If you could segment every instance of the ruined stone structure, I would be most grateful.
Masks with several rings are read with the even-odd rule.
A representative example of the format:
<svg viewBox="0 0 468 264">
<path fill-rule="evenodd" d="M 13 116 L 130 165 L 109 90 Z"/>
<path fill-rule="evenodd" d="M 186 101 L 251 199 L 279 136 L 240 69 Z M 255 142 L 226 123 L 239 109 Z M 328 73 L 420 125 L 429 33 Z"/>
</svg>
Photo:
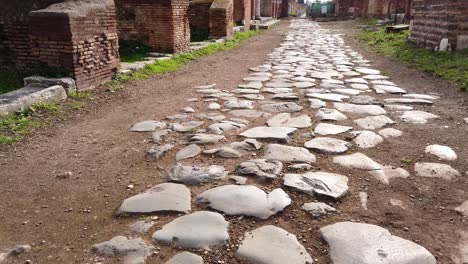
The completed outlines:
<svg viewBox="0 0 468 264">
<path fill-rule="evenodd" d="M 452 0 L 448 1 L 442 0 L 413 0 L 413 14 L 412 29 L 410 37 L 411 41 L 421 46 L 432 49 L 443 49 L 459 50 L 468 48 L 468 1 L 464 0 Z"/>
<path fill-rule="evenodd" d="M 345 15 L 352 15 L 356 17 L 362 16 L 363 17 L 388 18 L 396 12 L 399 13 L 408 13 L 408 17 L 409 15 L 411 0 L 336 0 L 335 2 L 336 6 L 335 10 L 335 14 L 340 16 Z"/>
<path fill-rule="evenodd" d="M 84 89 L 94 86 L 111 79 L 119 64 L 117 25 L 113 0 L 70 1 L 52 4 L 60 1 L 36 1 L 30 0 L 23 6 L 18 6 L 17 1 L 11 1 L 5 10 L 1 13 L 3 29 L 3 46 L 10 50 L 13 55 L 9 58 L 14 66 L 20 69 L 26 69 L 39 64 L 54 67 L 62 68 L 75 78 L 78 89 Z"/>
<path fill-rule="evenodd" d="M 262 17 L 267 17 L 280 18 L 282 15 L 282 0 L 261 0 L 261 11 L 260 13 Z"/>
<path fill-rule="evenodd" d="M 190 49 L 190 33 L 188 13 L 189 4 L 189 0 L 116 0 L 119 38 L 126 40 L 138 40 L 151 47 L 156 51 L 170 53 L 185 52 Z"/>
<path fill-rule="evenodd" d="M 240 24 L 244 25 L 244 30 L 249 30 L 250 28 L 251 12 L 251 0 L 234 0 L 233 5 L 234 3 L 233 9 L 234 7 L 233 14 L 233 18 L 235 23 L 239 25 Z"/>
<path fill-rule="evenodd" d="M 209 32 L 209 36 L 215 38 L 224 37 L 228 37 L 233 34 L 234 14 L 234 4 L 233 0 L 194 0 L 190 1 L 189 12 L 190 29 L 201 30 L 206 30 Z"/>
</svg>

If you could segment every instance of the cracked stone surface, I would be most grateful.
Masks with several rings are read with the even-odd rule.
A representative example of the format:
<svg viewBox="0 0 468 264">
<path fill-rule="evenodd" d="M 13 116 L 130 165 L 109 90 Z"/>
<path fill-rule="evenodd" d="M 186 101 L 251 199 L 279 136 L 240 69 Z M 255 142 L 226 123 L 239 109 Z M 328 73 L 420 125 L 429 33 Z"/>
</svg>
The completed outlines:
<svg viewBox="0 0 468 264">
<path fill-rule="evenodd" d="M 344 126 L 331 124 L 325 123 L 320 123 L 315 127 L 314 132 L 315 133 L 321 135 L 335 135 L 339 134 L 352 130 L 353 128 L 349 126 Z"/>
<path fill-rule="evenodd" d="M 178 164 L 172 167 L 167 178 L 170 181 L 176 182 L 180 182 L 189 185 L 198 185 L 196 184 L 211 182 L 217 180 L 223 179 L 227 176 L 227 172 L 225 171 L 224 167 L 216 165 L 212 165 L 207 167 L 187 166 L 182 165 Z"/>
<path fill-rule="evenodd" d="M 371 130 L 383 128 L 384 126 L 395 123 L 393 120 L 386 116 L 382 115 L 377 115 L 379 116 L 371 116 L 354 120 L 354 123 L 358 125 L 360 128 L 365 129 L 371 129 Z"/>
<path fill-rule="evenodd" d="M 283 163 L 279 161 L 273 160 L 257 159 L 246 161 L 240 164 L 237 169 L 237 173 L 241 175 L 253 175 L 262 179 L 273 179 L 278 177 L 281 172 L 283 168 Z"/>
<path fill-rule="evenodd" d="M 220 141 L 225 139 L 225 137 L 221 135 L 205 134 L 194 134 L 188 136 L 187 141 L 188 143 L 197 144 L 209 144 L 216 143 Z"/>
<path fill-rule="evenodd" d="M 177 161 L 186 159 L 194 157 L 200 154 L 202 150 L 201 149 L 198 145 L 194 144 L 191 144 L 179 150 L 176 155 L 176 159 Z"/>
<path fill-rule="evenodd" d="M 202 121 L 186 121 L 188 122 L 176 123 L 171 124 L 171 129 L 177 132 L 187 132 L 199 127 L 205 123 Z"/>
<path fill-rule="evenodd" d="M 320 233 L 322 237 L 330 247 L 330 256 L 334 264 L 347 264 L 351 263 L 370 264 L 374 264 L 378 263 L 387 264 L 397 263 L 402 264 L 436 264 L 437 262 L 433 255 L 425 248 L 413 242 L 393 235 L 387 230 L 379 226 L 361 223 L 341 222 L 320 228 Z"/>
<path fill-rule="evenodd" d="M 204 192 L 197 197 L 197 202 L 202 205 L 222 212 L 228 215 L 240 215 L 253 216 L 262 219 L 266 219 L 275 214 L 283 210 L 287 206 L 291 204 L 291 200 L 287 194 L 281 189 L 275 189 L 267 194 L 256 186 L 248 185 L 226 185 L 210 189 Z"/>
<path fill-rule="evenodd" d="M 198 248 L 207 250 L 211 247 L 225 244 L 229 239 L 228 228 L 229 224 L 221 214 L 207 211 L 200 211 L 191 214 L 182 216 L 177 218 L 163 226 L 161 230 L 155 232 L 152 237 L 155 241 L 163 244 L 183 248 Z"/>
<path fill-rule="evenodd" d="M 311 98 L 319 99 L 325 101 L 337 102 L 341 102 L 344 98 L 345 99 L 351 98 L 347 95 L 338 94 L 328 93 L 311 93 L 306 95 L 309 97 L 313 97 Z"/>
<path fill-rule="evenodd" d="M 330 197 L 337 199 L 343 197 L 347 193 L 348 189 L 348 177 L 338 174 L 331 173 L 325 172 L 309 172 L 304 174 L 286 174 L 284 177 L 284 185 L 313 196 L 316 195 L 322 195 Z"/>
<path fill-rule="evenodd" d="M 270 112 L 287 112 L 289 113 L 302 111 L 303 107 L 293 102 L 285 102 L 283 103 L 276 103 L 266 104 L 262 105 L 262 109 L 265 111 Z"/>
<path fill-rule="evenodd" d="M 209 125 L 208 128 L 208 132 L 210 133 L 219 135 L 231 130 L 238 130 L 243 128 L 247 126 L 246 125 L 241 123 L 230 121 L 221 121 L 221 122 Z"/>
<path fill-rule="evenodd" d="M 157 160 L 161 157 L 167 152 L 173 148 L 174 146 L 170 144 L 166 144 L 164 145 L 153 145 L 146 153 L 146 159 L 152 161 Z"/>
<path fill-rule="evenodd" d="M 349 112 L 354 114 L 363 115 L 370 115 L 375 116 L 382 115 L 386 114 L 386 112 L 382 107 L 375 105 L 361 105 L 345 103 L 334 103 L 335 108 L 339 111 L 344 112 Z"/>
<path fill-rule="evenodd" d="M 132 126 L 129 130 L 129 131 L 136 132 L 149 132 L 154 131 L 158 129 L 162 129 L 166 128 L 167 124 L 164 122 L 157 121 L 151 120 L 147 120 L 149 121 L 143 121 L 136 124 Z"/>
<path fill-rule="evenodd" d="M 439 118 L 439 116 L 423 111 L 416 110 L 414 111 L 405 111 L 400 117 L 401 120 L 408 123 L 423 124 L 427 123 L 430 120 Z"/>
<path fill-rule="evenodd" d="M 291 117 L 291 113 L 280 113 L 270 118 L 267 122 L 268 126 L 273 127 L 285 127 L 304 128 L 311 127 L 312 125 L 312 121 L 310 117 L 306 115 L 303 115 L 295 117 Z"/>
<path fill-rule="evenodd" d="M 276 226 L 267 225 L 245 233 L 244 238 L 240 245 L 236 255 L 245 259 L 254 264 L 282 264 L 286 263 L 295 264 L 309 264 L 313 263 L 312 259 L 304 247 L 300 244 L 295 235 L 292 234 Z"/>
<path fill-rule="evenodd" d="M 275 160 L 280 161 L 286 163 L 313 163 L 316 161 L 316 157 L 306 149 L 301 147 L 297 147 L 278 144 L 270 144 L 265 147 L 264 154 L 264 159 L 269 160 Z"/>
<path fill-rule="evenodd" d="M 129 226 L 129 229 L 134 232 L 137 233 L 143 234 L 147 232 L 154 226 L 155 222 L 153 221 L 148 221 L 150 222 L 145 221 L 141 220 L 143 221 L 138 221 Z"/>
<path fill-rule="evenodd" d="M 358 131 L 352 132 L 357 136 L 353 139 L 353 143 L 357 145 L 358 147 L 363 148 L 372 148 L 384 142 L 384 138 L 377 134 L 371 131 L 365 130 L 363 131 Z"/>
<path fill-rule="evenodd" d="M 144 192 L 126 199 L 123 202 L 116 212 L 117 215 L 132 214 L 142 214 L 165 211 L 188 212 L 191 210 L 191 201 L 190 190 L 185 186 L 181 184 L 171 183 L 162 183 Z"/>
<path fill-rule="evenodd" d="M 316 115 L 316 118 L 321 121 L 340 121 L 348 119 L 344 114 L 339 111 L 335 109 L 334 109 L 323 108 L 319 109 Z"/>
<path fill-rule="evenodd" d="M 289 135 L 296 131 L 296 128 L 284 127 L 256 127 L 248 130 L 240 134 L 240 135 L 248 138 L 263 139 L 276 139 L 280 140 L 285 141 L 289 138 Z"/>
</svg>

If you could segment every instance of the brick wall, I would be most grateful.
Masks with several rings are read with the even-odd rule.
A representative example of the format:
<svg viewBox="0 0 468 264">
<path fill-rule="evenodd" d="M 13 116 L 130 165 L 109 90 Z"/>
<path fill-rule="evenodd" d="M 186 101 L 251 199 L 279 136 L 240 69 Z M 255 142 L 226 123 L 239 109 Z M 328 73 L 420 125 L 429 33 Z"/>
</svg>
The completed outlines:
<svg viewBox="0 0 468 264">
<path fill-rule="evenodd" d="M 55 4 L 45 9 L 34 11 L 29 14 L 30 26 L 30 59 L 35 62 L 41 62 L 51 66 L 63 67 L 72 74 L 76 81 L 78 89 L 86 89 L 98 85 L 111 79 L 119 64 L 117 25 L 114 5 L 112 0 L 88 0 Z"/>
<path fill-rule="evenodd" d="M 217 38 L 220 37 L 230 37 L 233 33 L 233 0 L 214 0 L 214 1 L 210 8 L 210 36 Z"/>
<path fill-rule="evenodd" d="M 188 12 L 189 16 L 189 20 L 190 28 L 197 29 L 205 29 L 209 30 L 210 24 L 210 8 L 214 0 L 196 0 L 194 1 L 190 1 L 189 10 Z"/>
<path fill-rule="evenodd" d="M 130 40 L 138 40 L 153 48 L 156 51 L 173 53 L 189 51 L 190 46 L 190 32 L 188 12 L 189 4 L 189 0 L 116 0 L 117 13 L 118 19 L 118 31 L 121 39 Z"/>
<path fill-rule="evenodd" d="M 410 37 L 411 41 L 423 47 L 434 49 L 438 47 L 442 39 L 446 38 L 453 50 L 468 48 L 468 1 L 464 0 L 453 0 L 449 1 L 441 0 L 413 0 L 413 15 L 414 19 L 412 23 L 412 29 Z"/>
<path fill-rule="evenodd" d="M 273 17 L 273 1 L 275 0 L 261 0 L 261 9 L 260 13 L 262 17 Z"/>
<path fill-rule="evenodd" d="M 244 23 L 244 30 L 248 30 L 250 29 L 251 11 L 251 0 L 234 0 L 233 3 L 233 18 L 234 22 L 238 23 L 243 21 Z"/>
</svg>

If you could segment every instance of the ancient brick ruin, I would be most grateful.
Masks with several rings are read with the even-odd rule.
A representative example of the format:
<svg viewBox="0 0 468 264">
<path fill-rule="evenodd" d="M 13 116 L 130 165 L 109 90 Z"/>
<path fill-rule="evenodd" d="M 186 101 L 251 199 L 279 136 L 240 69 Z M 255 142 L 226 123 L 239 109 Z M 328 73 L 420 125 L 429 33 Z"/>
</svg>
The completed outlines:
<svg viewBox="0 0 468 264">
<path fill-rule="evenodd" d="M 78 89 L 86 89 L 100 84 L 111 79 L 119 64 L 117 27 L 114 4 L 112 0 L 104 0 L 70 1 L 54 4 L 59 1 L 30 1 L 19 7 L 17 2 L 11 2 L 11 6 L 1 12 L 3 32 L 3 46 L 10 50 L 13 55 L 3 60 L 11 60 L 11 65 L 19 69 L 25 69 L 39 65 L 62 68 L 75 78 Z"/>
<path fill-rule="evenodd" d="M 209 36 L 213 38 L 228 37 L 233 34 L 234 14 L 234 4 L 233 0 L 196 0 L 190 1 L 189 16 L 190 26 L 192 30 L 205 30 L 209 32 Z M 243 20 L 239 18 L 241 14 L 247 14 L 242 10 L 242 6 L 238 5 L 238 10 L 236 11 L 237 19 Z M 250 23 L 250 19 L 246 19 Z"/>
<path fill-rule="evenodd" d="M 233 14 L 233 19 L 235 23 L 239 25 L 240 24 L 244 26 L 244 30 L 249 30 L 250 28 L 250 22 L 252 13 L 251 6 L 251 0 L 234 0 L 234 4 L 233 9 L 234 7 Z"/>
<path fill-rule="evenodd" d="M 118 19 L 118 30 L 120 38 L 126 40 L 138 40 L 151 47 L 156 51 L 161 52 L 173 53 L 190 51 L 190 35 L 189 20 L 187 14 L 189 6 L 188 0 L 116 0 L 117 13 Z"/>
<path fill-rule="evenodd" d="M 421 46 L 432 49 L 442 49 L 459 50 L 468 48 L 468 1 L 464 0 L 453 0 L 449 1 L 439 0 L 434 0 L 430 1 L 424 0 L 413 0 L 413 13 L 414 19 L 412 23 L 412 29 L 410 37 L 411 41 Z"/>
</svg>

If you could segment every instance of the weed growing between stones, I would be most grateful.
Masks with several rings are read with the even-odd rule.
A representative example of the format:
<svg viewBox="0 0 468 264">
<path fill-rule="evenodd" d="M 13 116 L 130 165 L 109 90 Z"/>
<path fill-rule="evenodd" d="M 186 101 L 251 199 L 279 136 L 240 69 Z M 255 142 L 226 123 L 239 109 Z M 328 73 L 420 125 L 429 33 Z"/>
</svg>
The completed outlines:
<svg viewBox="0 0 468 264">
<path fill-rule="evenodd" d="M 423 71 L 434 74 L 436 76 L 456 83 L 459 88 L 466 91 L 468 90 L 468 50 L 464 50 L 459 52 L 436 52 L 425 49 L 413 47 L 407 42 L 409 31 L 397 33 L 385 33 L 385 29 L 380 29 L 376 31 L 363 30 L 359 35 L 359 39 L 367 44 L 373 50 L 389 56 L 395 57 L 410 64 Z"/>
</svg>

